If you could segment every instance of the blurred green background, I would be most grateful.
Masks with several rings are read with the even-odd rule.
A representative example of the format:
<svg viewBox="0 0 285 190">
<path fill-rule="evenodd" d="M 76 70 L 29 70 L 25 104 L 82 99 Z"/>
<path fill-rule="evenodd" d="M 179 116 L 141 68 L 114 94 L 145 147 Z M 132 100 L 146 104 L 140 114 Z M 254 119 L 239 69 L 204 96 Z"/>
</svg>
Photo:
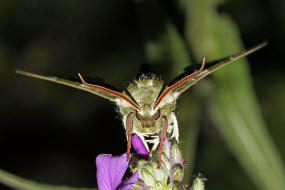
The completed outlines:
<svg viewBox="0 0 285 190">
<path fill-rule="evenodd" d="M 200 63 L 202 56 L 213 60 L 237 53 L 242 49 L 251 47 L 264 40 L 268 40 L 270 45 L 248 57 L 249 64 L 245 66 L 246 74 L 239 74 L 239 69 L 228 69 L 230 77 L 236 72 L 241 82 L 248 81 L 250 92 L 256 91 L 250 99 L 256 96 L 258 105 L 256 115 L 260 113 L 266 124 L 266 130 L 261 129 L 267 137 L 259 139 L 261 149 L 266 146 L 264 155 L 269 154 L 268 159 L 276 163 L 274 172 L 257 163 L 260 158 L 256 155 L 257 166 L 250 167 L 255 161 L 246 161 L 248 157 L 239 156 L 243 150 L 239 151 L 238 141 L 231 142 L 233 132 L 219 126 L 226 125 L 216 108 L 222 108 L 217 100 L 221 97 L 221 102 L 227 98 L 218 95 L 227 92 L 227 83 L 231 84 L 231 80 L 226 80 L 226 68 L 213 77 L 208 77 L 186 92 L 178 103 L 178 124 L 188 123 L 190 131 L 181 127 L 187 133 L 182 133 L 182 142 L 185 156 L 190 162 L 186 181 L 192 181 L 190 175 L 193 168 L 193 174 L 202 173 L 207 179 L 206 188 L 210 190 L 269 189 L 266 184 L 270 184 L 270 178 L 259 174 L 264 172 L 282 184 L 284 180 L 282 164 L 285 157 L 285 116 L 285 80 L 283 59 L 285 39 L 285 1 L 277 0 L 235 0 L 229 1 L 207 0 L 162 0 L 158 1 L 142 0 L 133 1 L 125 0 L 67 1 L 37 1 L 33 0 L 19 1 L 1 0 L 0 5 L 0 58 L 1 84 L 0 168 L 23 177 L 44 183 L 91 187 L 96 186 L 96 168 L 94 162 L 95 157 L 101 153 L 121 154 L 125 151 L 126 145 L 124 132 L 120 118 L 113 104 L 96 96 L 67 87 L 18 75 L 13 71 L 17 68 L 41 74 L 48 74 L 77 81 L 78 72 L 90 78 L 101 78 L 107 83 L 123 89 L 143 70 L 150 69 L 167 82 L 184 71 L 183 69 L 191 63 Z M 220 34 L 228 28 L 222 24 L 224 20 L 214 19 L 217 15 L 227 15 L 227 22 L 235 23 L 233 30 L 233 38 Z M 241 112 L 251 118 L 251 107 L 247 109 L 241 108 Z M 274 144 L 280 153 L 269 153 Z M 224 108 L 226 115 L 231 113 L 227 110 L 230 105 Z M 0 189 L 10 189 L 1 185 Z M 241 105 L 243 96 L 238 94 L 241 99 Z M 268 178 L 268 183 L 262 180 Z"/>
</svg>

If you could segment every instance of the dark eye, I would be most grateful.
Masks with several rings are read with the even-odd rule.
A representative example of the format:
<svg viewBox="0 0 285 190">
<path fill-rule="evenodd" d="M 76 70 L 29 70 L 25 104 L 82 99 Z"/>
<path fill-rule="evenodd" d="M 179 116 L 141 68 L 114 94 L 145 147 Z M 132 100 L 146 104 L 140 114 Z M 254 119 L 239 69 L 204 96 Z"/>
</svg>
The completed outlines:
<svg viewBox="0 0 285 190">
<path fill-rule="evenodd" d="M 160 114 L 160 110 L 159 110 L 153 115 L 153 119 L 157 120 L 158 118 L 159 120 Z"/>
<path fill-rule="evenodd" d="M 142 115 L 139 114 L 137 110 L 136 113 L 136 118 L 141 121 L 143 119 Z"/>
</svg>

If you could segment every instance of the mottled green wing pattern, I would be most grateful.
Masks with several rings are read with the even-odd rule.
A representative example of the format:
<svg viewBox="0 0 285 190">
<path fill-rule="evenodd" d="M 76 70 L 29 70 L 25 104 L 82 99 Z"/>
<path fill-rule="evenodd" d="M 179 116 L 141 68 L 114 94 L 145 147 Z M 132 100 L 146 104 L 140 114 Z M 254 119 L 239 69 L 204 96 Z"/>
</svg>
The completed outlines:
<svg viewBox="0 0 285 190">
<path fill-rule="evenodd" d="M 245 51 L 235 55 L 227 57 L 211 64 L 207 67 L 207 63 L 205 67 L 205 68 L 202 72 L 184 83 L 176 88 L 174 91 L 174 92 L 178 92 L 180 94 L 189 88 L 208 75 L 221 68 L 231 63 L 248 55 L 262 48 L 267 45 L 267 42 L 264 42 L 260 44 Z"/>
<path fill-rule="evenodd" d="M 68 80 L 59 78 L 57 77 L 42 75 L 37 74 L 20 70 L 16 70 L 16 73 L 27 76 L 44 80 L 50 81 L 56 83 L 57 83 L 75 88 L 85 91 L 107 99 L 114 102 L 117 97 L 118 96 L 113 95 L 109 93 L 104 92 L 104 91 L 89 87 L 81 83 Z"/>
</svg>

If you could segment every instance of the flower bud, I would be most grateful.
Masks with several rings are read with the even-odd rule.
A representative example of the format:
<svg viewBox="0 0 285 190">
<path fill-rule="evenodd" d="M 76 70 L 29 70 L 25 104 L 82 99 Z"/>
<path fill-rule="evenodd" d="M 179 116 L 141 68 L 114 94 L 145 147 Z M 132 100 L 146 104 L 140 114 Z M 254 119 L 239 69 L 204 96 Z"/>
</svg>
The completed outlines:
<svg viewBox="0 0 285 190">
<path fill-rule="evenodd" d="M 182 167 L 181 169 L 181 167 L 178 163 L 178 165 L 175 166 L 177 167 L 173 167 L 171 173 L 171 179 L 172 183 L 177 184 L 182 182 L 184 174 L 184 171 Z"/>
<path fill-rule="evenodd" d="M 171 164 L 169 158 L 163 153 L 161 156 L 161 169 L 163 169 L 165 173 L 169 173 L 171 169 Z"/>
<path fill-rule="evenodd" d="M 184 167 L 184 160 L 181 152 L 177 144 L 173 144 L 171 148 L 171 162 L 172 166 L 179 164 L 180 164 L 183 169 Z"/>
<path fill-rule="evenodd" d="M 149 190 L 149 188 L 145 185 L 143 181 L 139 180 L 133 185 L 132 186 L 132 190 Z"/>
<path fill-rule="evenodd" d="M 153 172 L 151 168 L 152 167 L 146 166 L 145 169 L 141 168 L 139 172 L 140 174 L 140 179 L 144 182 L 146 186 L 154 186 L 154 185 L 156 181 L 155 177 L 153 176 Z"/>
<path fill-rule="evenodd" d="M 196 177 L 193 183 L 192 189 L 195 190 L 205 190 L 204 183 L 204 179 L 199 177 Z"/>
<path fill-rule="evenodd" d="M 170 158 L 170 150 L 171 142 L 168 141 L 168 139 L 166 139 L 163 144 L 163 153 L 168 157 L 166 158 Z"/>
<path fill-rule="evenodd" d="M 162 182 L 158 181 L 156 181 L 155 184 L 155 188 L 158 189 L 164 189 L 164 184 Z"/>
<path fill-rule="evenodd" d="M 160 181 L 158 181 L 154 184 L 156 185 L 152 188 L 150 189 L 153 190 L 173 190 L 174 188 L 172 184 L 168 184 Z"/>
</svg>

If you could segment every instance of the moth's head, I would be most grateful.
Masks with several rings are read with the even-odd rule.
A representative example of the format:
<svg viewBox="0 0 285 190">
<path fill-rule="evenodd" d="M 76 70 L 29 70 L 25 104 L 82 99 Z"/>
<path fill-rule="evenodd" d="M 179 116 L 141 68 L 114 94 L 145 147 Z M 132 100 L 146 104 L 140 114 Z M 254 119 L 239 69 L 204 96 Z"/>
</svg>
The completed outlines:
<svg viewBox="0 0 285 190">
<path fill-rule="evenodd" d="M 160 119 L 162 115 L 168 117 L 170 113 L 174 111 L 176 101 L 181 92 L 176 90 L 195 76 L 202 72 L 205 65 L 205 59 L 203 59 L 203 63 L 201 68 L 197 71 L 191 74 L 186 76 L 174 83 L 170 85 L 163 89 L 163 82 L 155 77 L 148 77 L 142 76 L 139 80 L 132 83 L 128 86 L 127 90 L 134 101 L 135 101 L 139 108 L 135 110 L 136 114 L 135 125 L 136 123 L 141 133 L 145 133 L 149 131 L 152 133 L 161 128 L 160 122 L 155 122 Z"/>
<path fill-rule="evenodd" d="M 161 110 L 153 108 L 155 102 L 161 91 L 163 87 L 163 81 L 159 80 L 156 76 L 153 75 L 149 77 L 142 75 L 139 79 L 134 81 L 128 86 L 126 94 L 128 94 L 136 103 L 140 109 L 136 109 L 132 110 L 127 108 L 125 108 L 119 105 L 124 115 L 132 111 L 135 113 L 134 126 L 138 132 L 143 133 L 154 132 L 155 128 L 159 132 L 159 125 L 156 124 L 156 121 L 160 119 L 161 114 Z"/>
</svg>

